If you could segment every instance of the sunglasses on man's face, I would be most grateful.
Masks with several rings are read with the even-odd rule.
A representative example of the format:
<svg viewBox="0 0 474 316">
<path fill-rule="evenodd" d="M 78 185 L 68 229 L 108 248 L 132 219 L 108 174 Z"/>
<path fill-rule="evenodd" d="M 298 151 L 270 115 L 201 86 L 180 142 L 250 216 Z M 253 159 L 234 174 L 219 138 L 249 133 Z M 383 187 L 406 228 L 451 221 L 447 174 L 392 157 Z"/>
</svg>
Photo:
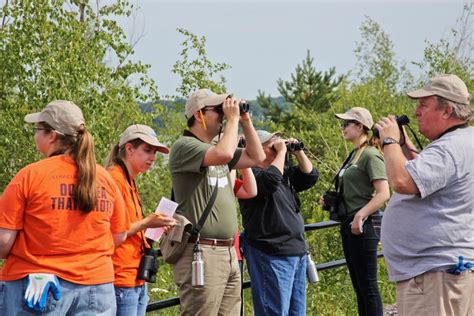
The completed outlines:
<svg viewBox="0 0 474 316">
<path fill-rule="evenodd" d="M 354 120 L 342 120 L 341 119 L 340 124 L 342 128 L 346 128 L 348 126 L 352 123 L 357 124 L 358 122 Z"/>
<path fill-rule="evenodd" d="M 213 111 L 219 114 L 223 114 L 224 113 L 223 110 L 222 106 L 213 106 L 211 107 L 205 107 L 201 110 L 204 112 L 211 111 Z"/>
</svg>

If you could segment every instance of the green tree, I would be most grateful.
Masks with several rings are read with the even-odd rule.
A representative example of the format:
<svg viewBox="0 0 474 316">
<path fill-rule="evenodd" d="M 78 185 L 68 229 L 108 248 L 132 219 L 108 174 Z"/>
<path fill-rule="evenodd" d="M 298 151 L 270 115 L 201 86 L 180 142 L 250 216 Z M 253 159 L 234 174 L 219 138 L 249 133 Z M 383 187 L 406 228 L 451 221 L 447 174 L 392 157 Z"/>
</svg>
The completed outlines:
<svg viewBox="0 0 474 316">
<path fill-rule="evenodd" d="M 226 80 L 222 74 L 216 80 L 215 75 L 230 68 L 229 64 L 221 63 L 213 63 L 208 59 L 205 45 L 206 43 L 206 36 L 199 37 L 191 32 L 182 28 L 176 30 L 187 38 L 181 44 L 183 48 L 180 54 L 181 58 L 173 66 L 172 73 L 181 77 L 181 83 L 177 90 L 179 97 L 186 98 L 191 92 L 201 88 L 208 88 L 217 93 L 222 93 L 226 92 L 225 84 Z"/>
<path fill-rule="evenodd" d="M 275 120 L 271 128 L 278 130 L 283 130 L 286 134 L 304 141 L 306 153 L 312 160 L 314 165 L 320 172 L 320 180 L 314 188 L 300 195 L 305 222 L 311 223 L 328 220 L 328 213 L 321 210 L 317 203 L 324 191 L 332 187 L 332 180 L 340 165 L 351 149 L 351 144 L 344 141 L 335 113 L 341 113 L 354 106 L 362 106 L 370 109 L 375 121 L 388 114 L 402 114 L 412 107 L 410 101 L 398 89 L 410 81 L 410 75 L 406 71 L 403 64 L 396 60 L 389 36 L 375 23 L 370 19 L 362 24 L 361 31 L 362 41 L 356 45 L 356 54 L 358 61 L 358 78 L 353 80 L 349 75 L 343 77 L 338 83 L 336 92 L 337 98 L 331 102 L 328 111 L 319 111 L 315 108 L 306 108 L 302 110 L 293 106 L 291 114 L 292 121 Z M 319 315 L 349 315 L 357 313 L 356 300 L 347 269 L 343 268 L 321 272 L 321 281 L 317 286 L 308 289 L 308 309 Z M 318 262 L 326 262 L 343 258 L 343 254 L 339 234 L 336 228 L 307 234 L 306 239 L 313 257 Z M 384 302 L 393 303 L 395 299 L 394 285 L 388 282 L 385 262 L 380 260 L 379 282 Z M 367 47 L 367 51 L 358 50 L 363 47 Z"/>
<path fill-rule="evenodd" d="M 0 31 L 0 116 L 2 123 L 0 127 L 0 188 L 4 188 L 17 170 L 30 162 L 39 159 L 34 150 L 31 126 L 24 125 L 23 118 L 25 114 L 42 109 L 50 101 L 56 99 L 66 99 L 74 101 L 81 107 L 86 118 L 87 126 L 95 136 L 98 158 L 102 161 L 112 144 L 117 141 L 119 135 L 130 123 L 140 123 L 150 124 L 153 116 L 159 114 L 160 106 L 153 106 L 153 112 L 144 113 L 140 110 L 139 102 L 157 99 L 156 85 L 147 75 L 148 66 L 138 62 L 132 62 L 127 59 L 133 52 L 126 40 L 125 34 L 113 18 L 122 15 L 129 16 L 131 8 L 127 1 L 117 1 L 109 5 L 92 7 L 85 1 L 33 0 L 6 2 L 2 8 L 2 23 Z"/>
<path fill-rule="evenodd" d="M 87 1 L 31 0 L 7 2 L 2 6 L 0 36 L 0 192 L 20 168 L 40 158 L 35 151 L 31 126 L 24 123 L 23 118 L 25 114 L 41 110 L 50 101 L 56 99 L 70 99 L 82 108 L 87 122 L 87 127 L 94 135 L 98 161 L 102 162 L 113 144 L 117 142 L 122 131 L 131 124 L 138 123 L 152 125 L 154 120 L 159 123 L 165 108 L 154 100 L 158 100 L 157 87 L 147 74 L 149 66 L 128 59 L 133 52 L 132 47 L 127 43 L 125 34 L 115 20 L 117 16 L 130 16 L 132 8 L 128 1 L 120 0 L 100 7 L 97 1 L 93 7 Z M 146 214 L 154 210 L 161 196 L 169 196 L 170 186 L 166 157 L 158 155 L 154 168 L 137 180 Z M 172 296 L 163 294 L 171 283 L 168 269 L 168 276 L 163 268 L 156 288 L 165 290 L 156 292 L 165 297 Z M 165 132 L 168 126 L 160 125 L 158 130 Z M 161 137 L 159 138 L 168 143 L 173 139 Z M 146 108 L 139 105 L 148 101 Z"/>
<path fill-rule="evenodd" d="M 362 39 L 356 45 L 355 53 L 357 61 L 354 81 L 362 83 L 377 82 L 380 87 L 392 94 L 396 92 L 398 88 L 406 88 L 412 82 L 412 78 L 406 68 L 405 63 L 400 62 L 395 59 L 395 54 L 393 50 L 393 44 L 389 36 L 378 23 L 368 17 L 367 16 L 360 28 Z"/>
<path fill-rule="evenodd" d="M 473 56 L 474 40 L 473 22 L 474 10 L 474 1 L 465 4 L 461 15 L 457 20 L 456 24 L 451 28 L 449 33 L 438 42 L 434 43 L 428 42 L 424 52 L 424 59 L 420 62 L 414 62 L 423 72 L 422 79 L 427 79 L 435 75 L 444 74 L 455 74 L 465 81 L 470 92 L 474 89 L 474 60 Z"/>
<path fill-rule="evenodd" d="M 266 96 L 264 92 L 260 91 L 257 100 L 264 110 L 264 117 L 276 123 L 287 123 L 296 124 L 298 116 L 296 112 L 304 113 L 309 111 L 316 112 L 324 112 L 328 110 L 331 104 L 338 99 L 337 88 L 342 79 L 342 76 L 335 76 L 335 69 L 334 67 L 325 72 L 318 71 L 313 64 L 314 60 L 308 49 L 307 54 L 301 65 L 297 65 L 294 74 L 291 74 L 291 80 L 287 81 L 280 79 L 277 82 L 277 89 L 286 102 L 283 106 L 276 103 L 270 96 Z"/>
</svg>

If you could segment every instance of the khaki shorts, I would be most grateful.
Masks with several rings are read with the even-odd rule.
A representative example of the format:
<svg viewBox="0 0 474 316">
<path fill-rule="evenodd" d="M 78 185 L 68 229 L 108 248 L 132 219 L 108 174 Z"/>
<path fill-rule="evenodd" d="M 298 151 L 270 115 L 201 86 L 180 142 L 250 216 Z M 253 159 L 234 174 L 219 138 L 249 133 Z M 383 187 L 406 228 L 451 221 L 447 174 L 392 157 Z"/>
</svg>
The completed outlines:
<svg viewBox="0 0 474 316">
<path fill-rule="evenodd" d="M 425 315 L 430 316 L 455 316 L 474 315 L 474 273 L 470 270 L 459 275 L 455 275 L 442 271 L 438 272 L 428 272 L 417 276 L 408 280 L 397 282 L 397 303 L 399 315 L 403 316 L 408 315 L 421 316 Z"/>
</svg>

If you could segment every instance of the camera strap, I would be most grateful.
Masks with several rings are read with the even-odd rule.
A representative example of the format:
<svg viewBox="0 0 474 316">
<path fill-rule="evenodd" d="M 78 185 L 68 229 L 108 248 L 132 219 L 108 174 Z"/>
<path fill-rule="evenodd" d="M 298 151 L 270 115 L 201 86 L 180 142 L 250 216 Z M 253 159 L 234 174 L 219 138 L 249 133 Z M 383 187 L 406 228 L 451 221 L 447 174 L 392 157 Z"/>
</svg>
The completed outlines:
<svg viewBox="0 0 474 316">
<path fill-rule="evenodd" d="M 449 128 L 440 134 L 436 139 L 438 139 L 445 135 L 446 134 L 453 131 L 458 129 L 461 128 L 465 128 L 469 126 L 468 123 L 461 123 L 463 124 L 456 125 Z"/>
<path fill-rule="evenodd" d="M 119 159 L 115 162 L 120 166 L 129 186 L 129 191 L 134 207 L 136 215 L 137 220 L 139 220 L 139 214 L 138 209 L 135 203 L 135 197 L 134 199 L 133 189 L 136 190 L 136 186 L 134 180 L 130 180 L 130 178 L 128 170 L 124 162 L 120 159 Z M 142 253 L 145 253 L 145 249 L 147 248 L 145 244 L 145 237 L 142 230 L 139 231 L 141 238 L 141 243 Z M 142 218 L 145 218 L 141 201 L 137 192 L 137 198 L 139 206 L 140 206 Z M 148 242 L 151 249 L 153 249 L 152 242 Z"/>
<path fill-rule="evenodd" d="M 332 183 L 334 183 L 336 193 L 337 192 L 339 192 L 339 175 L 342 170 L 345 169 L 346 166 L 350 161 L 355 153 L 355 150 L 352 150 L 348 156 L 345 160 L 333 179 Z M 343 190 L 341 190 L 340 192 L 342 195 Z M 342 187 L 342 183 L 341 181 L 341 185 Z"/>
</svg>

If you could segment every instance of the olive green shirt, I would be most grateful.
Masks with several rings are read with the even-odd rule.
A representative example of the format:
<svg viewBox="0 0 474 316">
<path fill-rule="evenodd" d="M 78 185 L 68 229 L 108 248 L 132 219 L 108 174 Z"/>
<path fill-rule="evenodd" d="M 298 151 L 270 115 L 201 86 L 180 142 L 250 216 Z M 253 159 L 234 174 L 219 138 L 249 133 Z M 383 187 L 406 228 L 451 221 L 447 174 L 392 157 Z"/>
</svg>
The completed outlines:
<svg viewBox="0 0 474 316">
<path fill-rule="evenodd" d="M 374 180 L 387 179 L 385 168 L 384 159 L 381 153 L 375 147 L 367 146 L 358 159 L 354 164 L 352 161 L 356 155 L 353 156 L 348 166 L 344 171 L 339 173 L 339 183 L 341 183 L 341 178 L 342 176 L 343 195 L 348 211 L 348 216 L 354 215 L 357 211 L 368 203 L 372 198 L 375 192 L 375 189 L 372 183 Z"/>
<path fill-rule="evenodd" d="M 231 182 L 229 171 L 237 162 L 241 154 L 241 149 L 237 150 L 231 162 L 227 165 L 203 167 L 202 162 L 207 151 L 212 145 L 201 141 L 195 137 L 189 136 L 181 136 L 172 147 L 170 152 L 169 163 L 174 193 L 175 201 L 179 204 L 176 212 L 184 216 L 194 225 L 198 222 L 211 196 L 216 184 L 216 179 L 218 179 L 218 191 L 216 199 L 209 215 L 206 220 L 201 232 L 201 238 L 229 239 L 233 237 L 237 228 L 237 218 L 236 203 Z"/>
</svg>

